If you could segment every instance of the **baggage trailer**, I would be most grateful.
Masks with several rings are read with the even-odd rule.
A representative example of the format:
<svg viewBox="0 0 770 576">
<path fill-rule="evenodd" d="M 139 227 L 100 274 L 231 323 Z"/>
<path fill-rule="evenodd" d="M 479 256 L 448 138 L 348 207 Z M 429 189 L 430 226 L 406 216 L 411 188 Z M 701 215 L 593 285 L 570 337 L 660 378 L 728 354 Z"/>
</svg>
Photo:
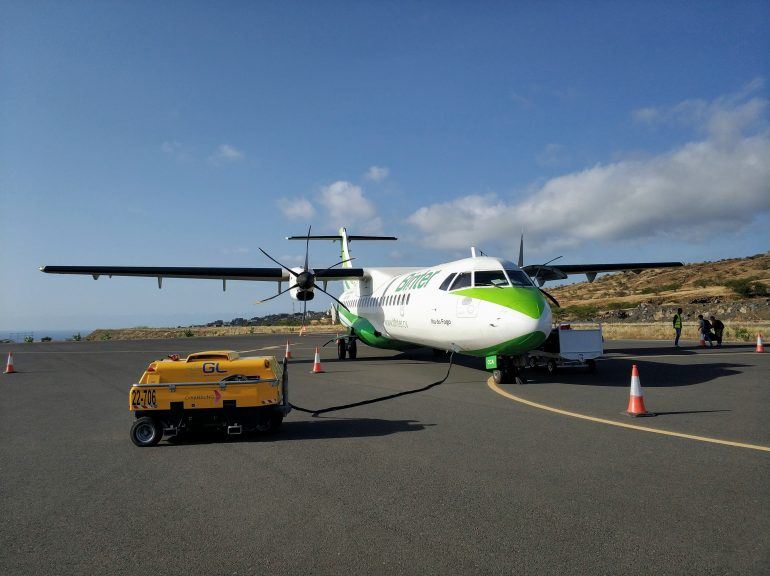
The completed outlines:
<svg viewBox="0 0 770 576">
<path fill-rule="evenodd" d="M 156 445 L 165 435 L 174 436 L 197 429 L 218 429 L 232 436 L 248 432 L 271 433 L 279 428 L 285 415 L 291 411 L 288 396 L 288 374 L 286 361 L 280 364 L 274 356 L 248 357 L 241 358 L 237 352 L 224 350 L 193 353 L 183 360 L 176 354 L 150 363 L 138 383 L 132 385 L 129 392 L 129 409 L 136 418 L 130 433 L 131 439 L 135 445 L 143 447 Z"/>
<path fill-rule="evenodd" d="M 550 374 L 558 367 L 570 366 L 585 367 L 590 371 L 596 370 L 596 359 L 603 355 L 603 340 L 601 324 L 596 328 L 585 328 L 586 325 L 562 324 L 552 330 L 550 335 L 540 348 L 528 352 L 528 365 L 532 367 L 545 366 Z"/>
</svg>

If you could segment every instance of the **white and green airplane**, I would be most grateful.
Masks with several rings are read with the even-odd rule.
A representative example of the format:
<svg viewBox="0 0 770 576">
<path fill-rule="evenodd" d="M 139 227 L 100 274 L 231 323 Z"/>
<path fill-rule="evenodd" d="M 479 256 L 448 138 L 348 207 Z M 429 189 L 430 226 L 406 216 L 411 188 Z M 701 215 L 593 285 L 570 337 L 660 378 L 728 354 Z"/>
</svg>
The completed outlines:
<svg viewBox="0 0 770 576">
<path fill-rule="evenodd" d="M 499 258 L 480 255 L 472 247 L 471 257 L 423 268 L 387 267 L 354 268 L 351 263 L 350 242 L 360 240 L 397 240 L 393 237 L 348 235 L 344 226 L 337 235 L 305 236 L 292 236 L 287 239 L 307 241 L 304 267 L 288 268 L 263 251 L 280 268 L 146 267 L 83 266 L 44 266 L 39 269 L 46 273 L 93 275 L 95 280 L 102 276 L 139 276 L 156 277 L 161 288 L 163 278 L 188 278 L 221 279 L 225 289 L 227 280 L 267 281 L 278 282 L 278 293 L 263 302 L 287 292 L 306 306 L 318 289 L 337 302 L 332 311 L 348 329 L 348 335 L 337 339 L 338 357 L 356 359 L 358 339 L 371 347 L 401 350 L 416 347 L 427 347 L 440 351 L 450 351 L 485 358 L 487 369 L 493 370 L 494 380 L 500 382 L 521 381 L 520 370 L 526 363 L 526 353 L 542 345 L 552 330 L 552 313 L 546 297 L 558 306 L 558 302 L 540 287 L 548 280 L 565 279 L 571 274 L 585 273 L 590 281 L 602 272 L 683 266 L 681 262 L 660 262 L 568 265 L 523 265 L 523 238 L 520 246 L 518 264 Z M 309 240 L 328 240 L 341 242 L 341 262 L 317 272 L 308 265 Z M 339 299 L 326 291 L 329 281 L 342 281 L 344 290 Z M 290 286 L 282 290 L 282 282 L 291 282 Z"/>
</svg>

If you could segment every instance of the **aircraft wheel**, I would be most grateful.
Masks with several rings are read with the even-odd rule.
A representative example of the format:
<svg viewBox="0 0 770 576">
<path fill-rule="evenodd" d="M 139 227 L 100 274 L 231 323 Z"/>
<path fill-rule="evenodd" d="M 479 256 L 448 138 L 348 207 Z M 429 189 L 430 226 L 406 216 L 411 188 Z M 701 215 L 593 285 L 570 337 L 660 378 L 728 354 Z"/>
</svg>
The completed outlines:
<svg viewBox="0 0 770 576">
<path fill-rule="evenodd" d="M 548 371 L 549 375 L 555 373 L 557 367 L 555 361 L 553 360 L 548 360 L 546 367 Z"/>
<path fill-rule="evenodd" d="M 343 360 L 345 359 L 347 350 L 345 340 L 341 338 L 337 340 L 337 348 L 338 358 L 339 360 Z"/>
<path fill-rule="evenodd" d="M 356 340 L 354 339 L 350 339 L 347 346 L 347 351 L 348 355 L 351 360 L 355 360 L 357 356 L 357 347 Z"/>
<path fill-rule="evenodd" d="M 515 383 L 519 385 L 522 385 L 527 383 L 527 381 L 525 377 L 521 374 L 517 374 L 515 377 Z"/>
<path fill-rule="evenodd" d="M 495 384 L 500 384 L 504 383 L 504 375 L 502 370 L 497 369 L 492 371 L 492 377 Z"/>
<path fill-rule="evenodd" d="M 153 418 L 145 416 L 140 418 L 135 421 L 131 428 L 130 435 L 132 441 L 136 446 L 143 447 L 147 447 L 157 445 L 163 437 L 163 430 L 160 423 Z"/>
</svg>

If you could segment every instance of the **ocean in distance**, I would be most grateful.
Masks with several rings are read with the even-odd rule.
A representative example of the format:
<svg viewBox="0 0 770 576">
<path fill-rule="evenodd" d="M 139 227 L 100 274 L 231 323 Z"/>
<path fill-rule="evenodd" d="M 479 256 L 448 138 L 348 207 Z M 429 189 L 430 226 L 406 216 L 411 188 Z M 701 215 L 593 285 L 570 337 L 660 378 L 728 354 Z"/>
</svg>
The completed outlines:
<svg viewBox="0 0 770 576">
<path fill-rule="evenodd" d="M 79 333 L 83 339 L 94 330 L 90 329 L 73 329 L 71 330 L 42 330 L 26 331 L 22 330 L 14 331 L 0 331 L 0 341 L 9 340 L 16 342 L 24 342 L 26 337 L 32 337 L 35 342 L 40 342 L 41 338 L 45 337 L 49 337 L 54 341 L 59 341 L 72 340 L 74 335 Z"/>
</svg>

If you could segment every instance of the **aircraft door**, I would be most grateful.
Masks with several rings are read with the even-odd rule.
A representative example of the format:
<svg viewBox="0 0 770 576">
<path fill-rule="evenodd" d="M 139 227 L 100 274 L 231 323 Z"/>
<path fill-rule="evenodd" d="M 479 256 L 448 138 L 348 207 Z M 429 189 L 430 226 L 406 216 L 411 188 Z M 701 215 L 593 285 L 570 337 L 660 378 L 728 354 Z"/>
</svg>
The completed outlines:
<svg viewBox="0 0 770 576">
<path fill-rule="evenodd" d="M 476 318 L 478 314 L 478 300 L 466 296 L 458 298 L 456 309 L 456 318 Z"/>
<path fill-rule="evenodd" d="M 478 314 L 478 300 L 472 298 L 467 296 L 462 296 L 458 294 L 458 300 L 456 306 L 456 318 L 475 318 Z M 473 286 L 472 276 L 472 272 L 465 272 L 457 275 L 451 286 L 452 291 Z"/>
</svg>

